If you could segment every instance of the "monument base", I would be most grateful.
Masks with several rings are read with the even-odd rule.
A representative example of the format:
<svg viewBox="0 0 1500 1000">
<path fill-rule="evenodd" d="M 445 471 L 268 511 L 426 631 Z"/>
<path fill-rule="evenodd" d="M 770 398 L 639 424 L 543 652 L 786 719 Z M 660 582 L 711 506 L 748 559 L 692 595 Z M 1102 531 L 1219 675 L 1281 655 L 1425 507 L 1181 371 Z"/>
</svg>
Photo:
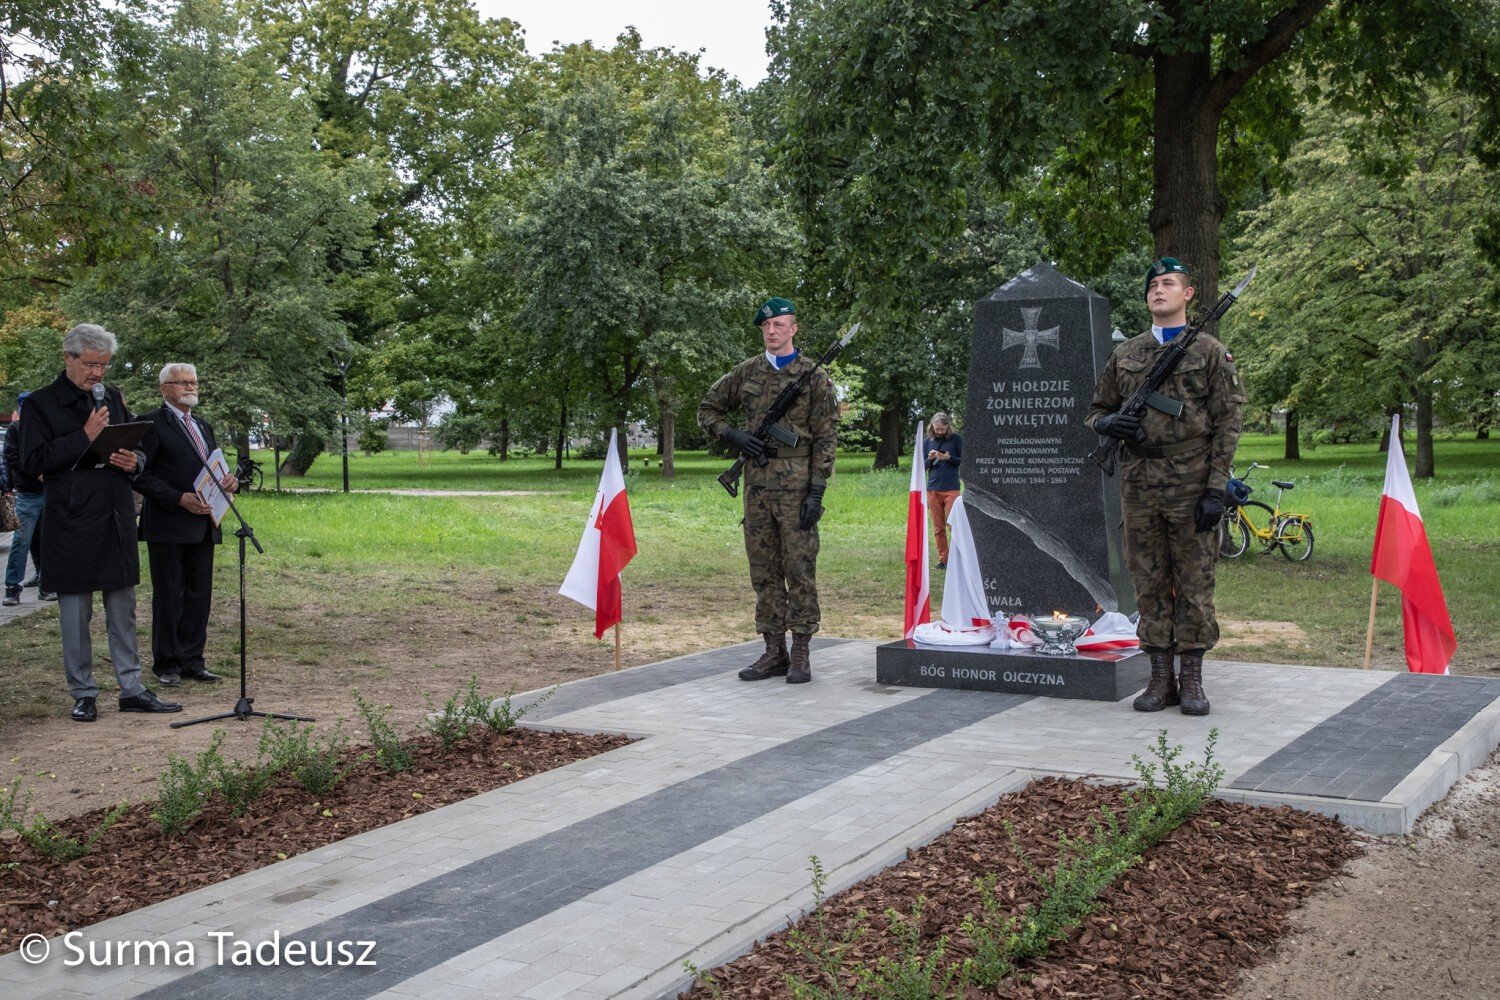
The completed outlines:
<svg viewBox="0 0 1500 1000">
<path fill-rule="evenodd" d="M 929 646 L 905 640 L 880 645 L 876 652 L 877 682 L 881 684 L 1029 694 L 1057 698 L 1117 701 L 1144 689 L 1150 677 L 1150 657 L 1140 650 L 1085 652 L 1072 656 L 1041 656 L 1031 649 L 993 649 L 987 646 Z"/>
</svg>

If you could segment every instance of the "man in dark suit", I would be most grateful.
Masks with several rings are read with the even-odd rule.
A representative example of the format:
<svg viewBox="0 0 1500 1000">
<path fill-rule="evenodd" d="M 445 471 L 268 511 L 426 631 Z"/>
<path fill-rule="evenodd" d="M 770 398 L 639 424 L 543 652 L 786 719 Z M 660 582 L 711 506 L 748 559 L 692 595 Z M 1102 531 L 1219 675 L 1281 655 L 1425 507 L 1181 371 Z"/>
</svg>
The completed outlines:
<svg viewBox="0 0 1500 1000">
<path fill-rule="evenodd" d="M 94 591 L 102 591 L 112 666 L 120 687 L 120 712 L 179 712 L 182 706 L 160 700 L 141 684 L 135 627 L 135 588 L 139 581 L 138 546 L 133 529 L 135 510 L 131 487 L 143 468 L 143 452 L 116 449 L 100 469 L 79 461 L 108 425 L 133 421 L 119 391 L 102 383 L 117 348 L 115 335 L 95 324 L 78 324 L 63 339 L 64 370 L 53 383 L 31 393 L 21 412 L 20 466 L 26 474 L 43 482 L 44 500 L 41 518 L 46 542 L 42 549 L 41 588 L 59 593 L 59 621 L 68 688 L 75 701 L 71 717 L 78 722 L 96 721 L 98 688 L 93 679 L 90 631 Z"/>
<path fill-rule="evenodd" d="M 136 480 L 136 490 L 144 497 L 138 536 L 147 543 L 153 589 L 153 617 L 152 634 L 153 669 L 163 686 L 177 686 L 183 677 L 202 682 L 218 682 L 222 677 L 205 669 L 204 652 L 211 598 L 214 550 L 222 535 L 211 515 L 211 507 L 196 493 L 195 482 L 203 471 L 203 463 L 217 447 L 213 427 L 192 413 L 199 400 L 197 372 L 192 364 L 176 363 L 164 366 L 158 376 L 164 405 L 141 416 L 153 425 L 143 441 L 147 469 Z M 235 492 L 238 483 L 227 471 L 218 484 L 227 492 Z"/>
</svg>

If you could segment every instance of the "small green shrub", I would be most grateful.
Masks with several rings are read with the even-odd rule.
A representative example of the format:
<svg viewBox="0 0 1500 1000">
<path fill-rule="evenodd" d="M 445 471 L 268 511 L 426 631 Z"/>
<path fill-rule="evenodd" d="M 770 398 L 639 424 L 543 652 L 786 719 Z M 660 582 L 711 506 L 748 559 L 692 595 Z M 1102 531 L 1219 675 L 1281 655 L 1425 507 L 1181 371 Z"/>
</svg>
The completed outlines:
<svg viewBox="0 0 1500 1000">
<path fill-rule="evenodd" d="M 372 706 L 355 689 L 353 693 L 359 712 L 366 721 L 371 744 L 374 749 L 376 760 L 383 769 L 391 773 L 400 773 L 408 771 L 414 766 L 415 756 L 409 740 L 403 739 L 386 717 L 386 709 Z"/>
<path fill-rule="evenodd" d="M 480 695 L 477 686 L 477 676 L 472 675 L 462 705 L 462 712 L 471 719 L 484 724 L 497 734 L 508 734 L 528 714 L 556 693 L 559 686 L 553 687 L 538 698 L 519 709 L 514 708 L 512 699 L 514 694 L 513 688 L 498 700 Z"/>
<path fill-rule="evenodd" d="M 286 726 L 269 724 L 263 742 L 269 740 L 270 744 L 267 754 L 277 765 L 280 771 L 289 775 L 306 791 L 317 796 L 325 796 L 342 781 L 348 772 L 359 765 L 365 758 L 346 760 L 349 738 L 340 719 L 326 740 L 316 741 L 315 727 L 292 722 Z"/>
<path fill-rule="evenodd" d="M 428 715 L 424 723 L 427 731 L 438 737 L 444 751 L 450 751 L 469 734 L 470 728 L 478 722 L 467 710 L 467 700 L 460 706 L 461 692 L 457 692 L 448 698 L 441 709 L 434 708 L 431 693 L 424 693 L 423 697 L 428 709 Z M 471 690 L 477 680 L 471 677 Z"/>
<path fill-rule="evenodd" d="M 96 828 L 82 841 L 70 836 L 39 814 L 21 833 L 22 839 L 37 852 L 52 861 L 62 863 L 78 859 L 89 854 L 99 840 L 123 815 L 128 807 L 127 803 L 122 802 L 107 813 Z"/>
<path fill-rule="evenodd" d="M 809 982 L 788 974 L 785 980 L 794 1000 L 852 1000 L 854 994 L 844 983 L 845 956 L 867 930 L 868 912 L 861 909 L 847 928 L 835 938 L 829 925 L 824 905 L 826 898 L 827 874 L 816 855 L 810 858 L 814 905 L 808 930 L 798 923 L 789 930 L 787 942 L 794 952 L 813 964 L 818 970 L 817 982 Z"/>
<path fill-rule="evenodd" d="M 0 830 L 13 829 L 19 832 L 23 829 L 24 821 L 32 796 L 30 792 L 18 803 L 22 779 L 18 775 L 13 781 L 7 792 L 0 796 Z"/>
<path fill-rule="evenodd" d="M 243 816 L 253 802 L 261 796 L 279 778 L 282 765 L 270 752 L 274 747 L 274 741 L 268 741 L 267 733 L 263 732 L 254 764 L 248 764 L 236 758 L 225 761 L 221 759 L 217 766 L 216 788 L 225 797 L 234 816 Z M 268 729 L 272 720 L 267 720 Z"/>
<path fill-rule="evenodd" d="M 857 970 L 857 990 L 862 995 L 884 1000 L 944 1000 L 965 995 L 968 984 L 968 963 L 950 963 L 946 961 L 948 938 L 945 934 L 935 941 L 930 951 L 924 951 L 921 938 L 922 911 L 926 903 L 925 897 L 919 896 L 909 918 L 893 909 L 886 910 L 885 915 L 897 943 L 897 957 L 879 956 L 873 969 L 864 965 Z"/>
<path fill-rule="evenodd" d="M 164 834 L 173 835 L 187 828 L 199 815 L 218 786 L 223 760 L 218 750 L 226 734 L 223 730 L 216 730 L 208 748 L 200 752 L 194 760 L 169 755 L 168 765 L 159 778 L 157 806 L 151 815 Z"/>
</svg>

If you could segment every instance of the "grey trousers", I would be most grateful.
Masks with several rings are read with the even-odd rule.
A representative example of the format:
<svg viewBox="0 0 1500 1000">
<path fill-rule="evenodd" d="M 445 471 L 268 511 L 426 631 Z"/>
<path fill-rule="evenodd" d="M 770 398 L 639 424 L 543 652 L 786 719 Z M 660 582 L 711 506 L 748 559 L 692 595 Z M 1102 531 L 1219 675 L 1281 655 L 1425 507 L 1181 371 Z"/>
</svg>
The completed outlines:
<svg viewBox="0 0 1500 1000">
<path fill-rule="evenodd" d="M 93 612 L 93 593 L 71 594 L 63 593 L 58 600 L 64 664 L 69 692 L 73 698 L 97 697 L 100 692 L 93 678 L 90 624 Z M 102 592 L 111 661 L 122 698 L 134 697 L 144 691 L 136 637 L 136 603 L 134 586 Z"/>
</svg>

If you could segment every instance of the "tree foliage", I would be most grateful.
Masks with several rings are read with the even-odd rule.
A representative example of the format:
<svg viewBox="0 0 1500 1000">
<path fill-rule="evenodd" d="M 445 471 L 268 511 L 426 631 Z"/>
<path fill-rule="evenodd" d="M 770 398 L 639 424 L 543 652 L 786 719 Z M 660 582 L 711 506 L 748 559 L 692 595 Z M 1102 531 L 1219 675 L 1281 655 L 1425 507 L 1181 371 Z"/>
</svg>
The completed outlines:
<svg viewBox="0 0 1500 1000">
<path fill-rule="evenodd" d="M 600 430 L 653 414 L 663 423 L 669 443 L 678 410 L 696 401 L 710 381 L 746 353 L 753 331 L 748 318 L 795 249 L 791 223 L 777 208 L 760 165 L 750 155 L 744 112 L 736 89 L 719 73 L 700 74 L 696 56 L 645 48 L 631 30 L 608 51 L 587 44 L 566 47 L 546 60 L 538 129 L 520 149 L 516 199 L 500 215 L 503 249 L 496 264 L 517 277 L 519 325 L 537 334 L 533 356 L 542 371 L 554 365 L 582 375 L 577 385 Z"/>
<path fill-rule="evenodd" d="M 1410 403 L 1416 435 L 1415 474 L 1433 475 L 1432 434 L 1435 413 L 1482 431 L 1494 422 L 1500 385 L 1500 308 L 1493 297 L 1494 271 L 1481 254 L 1478 239 L 1486 212 L 1496 203 L 1498 172 L 1481 164 L 1474 152 L 1484 120 L 1473 97 L 1437 83 L 1409 99 L 1398 115 L 1373 117 L 1323 104 L 1311 109 L 1307 134 L 1286 163 L 1292 182 L 1286 191 L 1252 212 L 1236 255 L 1258 263 L 1265 278 L 1225 335 L 1240 357 L 1253 397 L 1266 406 L 1279 406 L 1329 425 L 1364 422 L 1371 426 Z"/>
</svg>

